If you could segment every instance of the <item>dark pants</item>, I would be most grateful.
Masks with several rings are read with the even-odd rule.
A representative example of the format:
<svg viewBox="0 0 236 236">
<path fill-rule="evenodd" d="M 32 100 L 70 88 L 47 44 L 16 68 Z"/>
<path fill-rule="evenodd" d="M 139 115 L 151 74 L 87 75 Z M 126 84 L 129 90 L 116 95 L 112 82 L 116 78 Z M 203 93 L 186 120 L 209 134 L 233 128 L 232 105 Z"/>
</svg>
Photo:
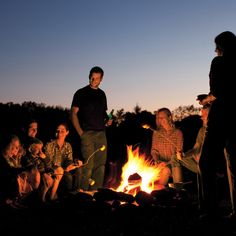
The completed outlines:
<svg viewBox="0 0 236 236">
<path fill-rule="evenodd" d="M 207 130 L 203 146 L 199 164 L 201 172 L 203 192 L 203 205 L 202 203 L 203 210 L 210 214 L 215 215 L 217 212 L 217 207 L 218 203 L 217 196 L 217 173 L 222 166 L 224 166 L 223 170 L 226 174 L 224 151 L 225 150 L 227 154 L 227 161 L 229 182 L 231 198 L 232 208 L 233 213 L 235 212 L 234 205 L 236 198 L 236 184 L 235 180 L 236 172 L 236 137 L 235 139 L 236 131 L 235 122 L 233 117 L 231 113 L 233 108 L 227 104 L 221 102 L 216 100 L 212 105 L 211 109 L 209 113 L 208 120 Z M 228 185 L 226 190 L 229 191 Z M 220 190 L 225 192 L 225 189 Z"/>
<path fill-rule="evenodd" d="M 81 186 L 81 172 L 82 172 L 81 168 L 76 168 L 76 169 L 69 171 L 65 171 L 62 180 L 61 185 L 62 192 L 66 192 L 79 190 Z"/>
<path fill-rule="evenodd" d="M 81 151 L 83 158 L 83 162 L 84 166 L 82 167 L 81 188 L 86 191 L 91 190 L 96 190 L 103 187 L 105 171 L 105 166 L 107 158 L 107 141 L 105 131 L 86 131 L 81 137 Z M 90 185 L 90 181 L 91 179 L 95 181 L 94 185 Z M 105 146 L 105 150 L 101 151 L 100 149 L 103 145 Z"/>
<path fill-rule="evenodd" d="M 195 173 L 198 173 L 198 165 L 197 161 L 196 161 L 194 156 L 193 155 L 191 156 L 184 157 L 184 159 L 179 161 L 181 164 L 181 165 L 185 167 L 191 171 Z"/>
</svg>

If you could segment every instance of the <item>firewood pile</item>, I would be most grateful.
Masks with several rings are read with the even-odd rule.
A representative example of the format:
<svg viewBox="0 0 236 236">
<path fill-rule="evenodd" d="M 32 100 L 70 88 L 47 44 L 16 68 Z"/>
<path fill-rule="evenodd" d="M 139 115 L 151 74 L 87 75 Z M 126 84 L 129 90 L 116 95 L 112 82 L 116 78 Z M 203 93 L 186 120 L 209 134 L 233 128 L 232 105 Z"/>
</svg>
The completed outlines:
<svg viewBox="0 0 236 236">
<path fill-rule="evenodd" d="M 145 191 L 139 191 L 133 196 L 132 194 L 123 192 L 118 192 L 112 189 L 106 188 L 99 188 L 96 192 L 92 193 L 86 192 L 80 192 L 75 195 L 70 196 L 70 202 L 84 202 L 86 205 L 86 202 L 96 201 L 98 203 L 107 203 L 112 209 L 116 209 L 121 206 L 125 204 L 132 204 L 136 206 L 162 206 L 169 207 L 167 206 L 175 207 L 190 204 L 192 200 L 189 195 L 187 191 L 183 189 L 179 190 L 172 188 L 167 187 L 167 188 L 159 190 L 155 190 L 150 193 L 146 193 Z"/>
</svg>

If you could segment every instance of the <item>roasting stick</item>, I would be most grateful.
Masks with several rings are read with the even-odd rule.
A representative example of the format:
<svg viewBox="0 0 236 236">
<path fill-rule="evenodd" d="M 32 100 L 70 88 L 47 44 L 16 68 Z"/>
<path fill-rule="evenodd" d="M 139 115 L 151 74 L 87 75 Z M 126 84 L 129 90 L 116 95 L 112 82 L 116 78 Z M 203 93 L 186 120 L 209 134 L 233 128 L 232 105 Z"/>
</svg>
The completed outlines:
<svg viewBox="0 0 236 236">
<path fill-rule="evenodd" d="M 178 149 L 178 148 L 176 144 L 174 143 L 169 139 L 165 136 L 160 133 L 159 134 L 164 138 L 176 148 L 177 151 Z M 147 124 L 143 124 L 142 127 L 146 129 L 149 129 L 154 132 L 157 131 L 155 129 L 151 128 L 151 126 Z M 177 159 L 183 161 L 181 162 L 185 162 L 184 158 L 180 157 L 179 159 L 178 156 L 178 155 L 182 154 L 178 151 L 177 152 Z M 168 165 L 171 161 L 168 161 L 170 162 L 167 162 Z"/>
<path fill-rule="evenodd" d="M 160 133 L 159 134 L 164 138 L 176 148 L 177 151 L 178 149 L 177 145 L 165 136 Z M 152 130 L 153 132 L 157 131 L 155 129 L 151 128 L 151 126 L 147 124 L 143 124 L 142 126 L 143 128 Z"/>
<path fill-rule="evenodd" d="M 98 152 L 99 151 L 104 151 L 106 149 L 105 145 L 102 145 L 101 147 L 96 150 L 90 155 L 85 163 L 81 165 L 74 165 L 75 168 L 79 168 L 87 165 L 92 157 L 94 157 L 94 154 Z M 57 174 L 53 173 L 52 175 L 65 175 L 63 174 Z"/>
</svg>

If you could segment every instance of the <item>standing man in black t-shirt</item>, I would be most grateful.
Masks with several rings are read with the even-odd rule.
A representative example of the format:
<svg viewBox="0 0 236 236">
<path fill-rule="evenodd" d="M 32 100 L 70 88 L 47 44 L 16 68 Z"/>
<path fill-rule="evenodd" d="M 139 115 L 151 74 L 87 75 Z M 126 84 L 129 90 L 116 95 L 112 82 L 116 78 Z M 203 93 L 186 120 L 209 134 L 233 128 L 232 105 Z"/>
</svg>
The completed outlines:
<svg viewBox="0 0 236 236">
<path fill-rule="evenodd" d="M 104 178 L 105 172 L 105 167 L 107 156 L 107 142 L 105 130 L 105 125 L 110 125 L 112 121 L 108 119 L 107 112 L 107 100 L 104 91 L 99 88 L 99 86 L 103 78 L 104 72 L 102 68 L 96 66 L 91 69 L 89 75 L 89 85 L 77 90 L 73 97 L 71 108 L 71 117 L 72 123 L 74 127 L 79 135 L 81 140 L 81 151 L 83 158 L 84 163 L 82 169 L 81 185 L 81 189 L 85 191 L 92 190 L 96 190 L 99 188 L 103 187 Z M 95 184 L 91 185 L 91 180 L 95 180 Z"/>
</svg>

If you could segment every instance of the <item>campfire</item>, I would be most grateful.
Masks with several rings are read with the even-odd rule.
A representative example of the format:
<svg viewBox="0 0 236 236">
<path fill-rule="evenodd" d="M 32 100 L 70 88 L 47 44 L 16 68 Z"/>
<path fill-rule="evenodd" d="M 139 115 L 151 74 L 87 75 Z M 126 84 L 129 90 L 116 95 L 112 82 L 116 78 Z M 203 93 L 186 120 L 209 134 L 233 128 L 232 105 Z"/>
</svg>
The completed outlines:
<svg viewBox="0 0 236 236">
<path fill-rule="evenodd" d="M 117 209 L 121 206 L 127 205 L 144 206 L 175 206 L 183 204 L 183 200 L 187 202 L 188 198 L 187 192 L 177 188 L 163 186 L 158 183 L 163 165 L 157 165 L 147 158 L 145 154 L 139 154 L 139 147 L 133 150 L 131 146 L 127 146 L 127 162 L 123 165 L 122 170 L 120 185 L 115 188 L 111 186 L 107 188 L 100 188 L 92 194 L 92 198 L 96 200 L 96 202 L 105 202 L 111 205 L 111 208 Z M 87 193 L 83 192 L 78 193 L 78 197 L 87 199 Z"/>
<path fill-rule="evenodd" d="M 158 181 L 161 169 L 161 167 L 153 164 L 152 161 L 148 160 L 145 155 L 145 154 L 140 155 L 139 151 L 139 147 L 138 147 L 134 150 L 132 150 L 132 146 L 127 146 L 127 153 L 128 159 L 122 169 L 121 182 L 116 191 L 131 194 L 134 196 L 137 192 L 142 191 L 147 192 L 145 193 L 150 193 L 154 190 L 160 189 L 163 187 L 159 185 L 158 186 Z"/>
</svg>

